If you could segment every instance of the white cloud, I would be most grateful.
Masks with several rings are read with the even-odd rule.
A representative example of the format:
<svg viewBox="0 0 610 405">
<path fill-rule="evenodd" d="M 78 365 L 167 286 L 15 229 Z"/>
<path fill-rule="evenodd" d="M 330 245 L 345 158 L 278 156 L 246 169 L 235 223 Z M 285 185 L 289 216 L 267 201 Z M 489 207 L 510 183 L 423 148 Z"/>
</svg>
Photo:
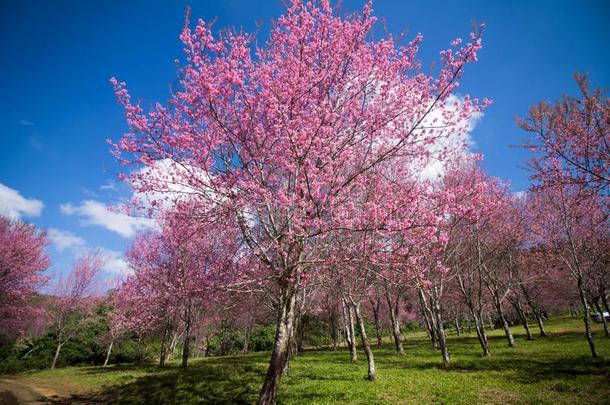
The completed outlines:
<svg viewBox="0 0 610 405">
<path fill-rule="evenodd" d="M 34 126 L 34 123 L 30 121 L 22 119 L 18 121 L 18 124 L 22 126 Z"/>
<path fill-rule="evenodd" d="M 54 228 L 49 228 L 47 231 L 47 235 L 58 251 L 62 251 L 66 249 L 76 249 L 83 248 L 86 244 L 85 240 L 79 236 L 78 236 L 73 233 Z"/>
<path fill-rule="evenodd" d="M 69 216 L 74 215 L 81 217 L 80 225 L 95 225 L 103 227 L 126 238 L 131 238 L 139 231 L 154 228 L 155 226 L 154 221 L 148 218 L 136 217 L 130 216 L 124 213 L 110 211 L 106 205 L 98 201 L 92 200 L 85 200 L 78 205 L 74 205 L 70 203 L 61 204 L 60 208 L 62 213 Z"/>
<path fill-rule="evenodd" d="M 102 270 L 110 274 L 122 276 L 127 275 L 132 273 L 132 270 L 127 262 L 123 257 L 122 253 L 112 250 L 102 249 L 102 252 L 106 260 Z"/>
<path fill-rule="evenodd" d="M 10 188 L 1 183 L 0 184 L 0 214 L 14 219 L 18 219 L 22 216 L 39 217 L 44 206 L 42 201 L 35 199 L 29 199 L 24 197 L 16 190 Z"/>
<path fill-rule="evenodd" d="M 483 112 L 476 112 L 472 114 L 468 120 L 461 120 L 455 121 L 452 116 L 459 110 L 465 99 L 452 94 L 447 99 L 443 108 L 437 108 L 431 111 L 422 124 L 423 127 L 432 126 L 442 127 L 447 125 L 448 129 L 447 136 L 442 136 L 438 138 L 431 144 L 426 147 L 432 154 L 431 159 L 421 171 L 420 176 L 421 180 L 430 180 L 439 178 L 443 176 L 445 172 L 445 162 L 437 158 L 445 151 L 449 150 L 453 158 L 471 155 L 471 150 L 476 146 L 471 134 L 477 124 L 483 117 Z M 454 132 L 462 130 L 460 134 Z"/>
<path fill-rule="evenodd" d="M 83 251 L 91 248 L 85 240 L 79 236 L 73 233 L 54 228 L 49 228 L 46 233 L 55 247 L 60 253 L 67 249 L 72 250 L 72 253 Z M 121 252 L 100 247 L 98 247 L 92 250 L 98 250 L 102 255 L 104 259 L 104 263 L 101 270 L 111 275 L 121 277 L 132 273 L 132 270 Z"/>
<path fill-rule="evenodd" d="M 113 180 L 111 179 L 106 182 L 106 183 L 99 187 L 100 190 L 105 191 L 103 190 L 109 191 L 107 190 L 113 191 L 117 190 L 117 183 Z"/>
<path fill-rule="evenodd" d="M 527 192 L 522 190 L 521 191 L 517 191 L 513 193 L 513 195 L 516 199 L 521 200 L 525 200 L 527 197 Z"/>
</svg>

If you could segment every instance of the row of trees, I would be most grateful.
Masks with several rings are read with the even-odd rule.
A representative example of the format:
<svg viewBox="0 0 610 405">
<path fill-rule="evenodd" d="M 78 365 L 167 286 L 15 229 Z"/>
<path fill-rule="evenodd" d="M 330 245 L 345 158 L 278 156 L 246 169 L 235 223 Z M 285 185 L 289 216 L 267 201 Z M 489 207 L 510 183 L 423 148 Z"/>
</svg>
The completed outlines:
<svg viewBox="0 0 610 405">
<path fill-rule="evenodd" d="M 304 4 L 295 0 L 273 26 L 268 40 L 253 52 L 252 36 L 227 29 L 216 36 L 202 19 L 193 31 L 187 24 L 181 36 L 186 55 L 179 86 L 165 106 L 155 105 L 147 112 L 132 102 L 123 82 L 112 79 L 130 129 L 113 148 L 119 162 L 136 168 L 122 176 L 137 193 L 131 209 L 159 217 L 162 235 L 137 241 L 131 256 L 136 273 L 123 287 L 130 303 L 154 296 L 153 314 L 141 318 L 166 323 L 165 332 L 180 319 L 188 339 L 194 317 L 241 300 L 269 303 L 276 318 L 276 335 L 268 370 L 259 398 L 259 404 L 273 403 L 282 374 L 286 372 L 306 313 L 320 308 L 326 295 L 337 299 L 351 356 L 355 360 L 356 328 L 366 354 L 371 381 L 376 377 L 374 356 L 365 326 L 363 304 L 384 298 L 388 303 L 398 353 L 402 352 L 396 313 L 404 293 L 419 305 L 421 316 L 435 344 L 439 346 L 445 366 L 451 363 L 444 330 L 451 302 L 461 302 L 475 326 L 483 353 L 489 355 L 482 314 L 492 307 L 511 346 L 515 346 L 506 315 L 508 302 L 525 323 L 530 313 L 543 329 L 542 284 L 561 273 L 572 276 L 585 314 L 585 326 L 592 353 L 596 355 L 589 324 L 590 296 L 606 296 L 605 277 L 608 247 L 608 104 L 600 92 L 589 93 L 584 79 L 579 77 L 584 100 L 563 99 L 556 107 L 541 103 L 521 125 L 532 134 L 534 185 L 530 194 L 514 197 L 502 181 L 487 177 L 476 164 L 480 157 L 467 153 L 463 138 L 473 118 L 490 102 L 454 95 L 465 66 L 478 58 L 482 26 L 471 34 L 468 44 L 457 38 L 442 54 L 437 73 L 424 73 L 416 57 L 422 35 L 403 46 L 393 37 L 374 39 L 372 34 L 375 21 L 370 3 L 361 12 L 342 17 L 326 1 Z M 206 248 L 171 245 L 184 237 Z M 197 276 L 173 277 L 189 273 L 193 262 Z"/>
<path fill-rule="evenodd" d="M 554 105 L 540 103 L 519 124 L 531 135 L 525 146 L 533 151 L 531 191 L 513 195 L 508 184 L 485 174 L 479 163 L 482 157 L 468 151 L 465 136 L 473 120 L 490 102 L 454 94 L 467 63 L 475 62 L 481 46 L 481 25 L 466 44 L 457 38 L 442 54 L 438 70 L 425 73 L 416 57 L 422 35 L 401 46 L 397 37 L 373 37 L 375 19 L 370 3 L 361 12 L 341 17 L 326 1 L 304 4 L 295 0 L 273 26 L 268 40 L 254 51 L 253 37 L 227 29 L 215 37 L 210 26 L 200 19 L 193 31 L 187 23 L 181 36 L 187 58 L 176 89 L 165 106 L 155 105 L 147 112 L 130 98 L 124 83 L 111 79 L 131 130 L 112 146 L 115 157 L 130 169 L 120 177 L 132 186 L 135 196 L 126 211 L 157 218 L 158 230 L 137 236 L 126 255 L 133 273 L 109 293 L 110 321 L 106 364 L 116 342 L 128 336 L 140 342 L 151 337 L 159 341 L 159 364 L 181 346 L 183 364 L 213 335 L 239 329 L 246 351 L 255 325 L 273 324 L 275 331 L 268 370 L 257 402 L 273 404 L 282 375 L 289 371 L 289 360 L 319 333 L 336 348 L 344 338 L 352 362 L 357 360 L 356 345 L 361 344 L 366 356 L 369 381 L 376 378 L 373 335 L 380 346 L 383 330 L 390 331 L 398 356 L 404 354 L 401 332 L 404 321 L 417 319 L 440 352 L 444 366 L 452 364 L 446 336 L 449 325 L 474 327 L 483 355 L 491 355 L 484 325 L 491 318 L 505 331 L 508 346 L 516 346 L 509 323 L 521 322 L 531 340 L 530 321 L 535 321 L 543 337 L 546 313 L 580 303 L 592 356 L 597 356 L 590 326 L 590 304 L 607 308 L 609 245 L 608 211 L 609 107 L 603 91 L 590 92 L 585 77 L 577 76 L 583 98 L 566 97 Z M 75 308 L 82 282 L 74 282 L 57 301 L 64 308 Z M 67 332 L 60 330 L 62 315 L 57 323 L 58 354 Z M 75 280 L 89 280 L 86 270 Z"/>
</svg>

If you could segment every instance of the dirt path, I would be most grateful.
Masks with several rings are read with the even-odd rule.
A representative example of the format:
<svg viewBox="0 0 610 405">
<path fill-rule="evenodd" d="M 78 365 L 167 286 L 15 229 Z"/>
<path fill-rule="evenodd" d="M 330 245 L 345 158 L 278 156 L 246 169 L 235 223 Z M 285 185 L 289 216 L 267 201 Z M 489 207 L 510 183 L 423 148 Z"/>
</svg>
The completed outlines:
<svg viewBox="0 0 610 405">
<path fill-rule="evenodd" d="M 55 395 L 55 393 L 37 388 L 19 381 L 8 379 L 0 379 L 0 405 L 19 405 L 24 404 L 33 405 L 46 404 L 50 403 L 47 398 Z"/>
</svg>

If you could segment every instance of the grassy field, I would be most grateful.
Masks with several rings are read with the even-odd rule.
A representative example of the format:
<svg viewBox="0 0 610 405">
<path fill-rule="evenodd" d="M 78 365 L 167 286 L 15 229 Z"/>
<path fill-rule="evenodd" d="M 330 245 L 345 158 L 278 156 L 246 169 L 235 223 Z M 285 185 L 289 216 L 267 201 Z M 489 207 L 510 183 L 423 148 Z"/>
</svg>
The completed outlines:
<svg viewBox="0 0 610 405">
<path fill-rule="evenodd" d="M 520 327 L 514 327 L 518 348 L 507 347 L 501 330 L 490 331 L 491 358 L 482 357 L 475 337 L 449 335 L 449 344 L 453 365 L 448 371 L 440 367 L 440 355 L 419 332 L 406 335 L 404 357 L 396 356 L 389 341 L 382 349 L 375 350 L 379 380 L 371 382 L 365 380 L 366 368 L 364 353 L 360 352 L 358 364 L 350 364 L 347 351 L 305 351 L 292 362 L 289 375 L 283 379 L 278 400 L 280 404 L 341 403 L 360 404 L 383 403 L 393 404 L 406 403 L 540 403 L 559 404 L 610 403 L 610 340 L 604 337 L 600 325 L 595 325 L 595 336 L 601 358 L 592 359 L 582 331 L 580 319 L 558 318 L 548 322 L 549 337 L 526 342 Z M 267 352 L 247 355 L 194 360 L 187 371 L 180 370 L 175 363 L 163 369 L 152 366 L 137 367 L 128 365 L 105 367 L 84 367 L 32 372 L 6 378 L 32 387 L 52 398 L 52 403 L 119 403 L 132 404 L 251 403 L 255 401 L 266 368 Z"/>
</svg>

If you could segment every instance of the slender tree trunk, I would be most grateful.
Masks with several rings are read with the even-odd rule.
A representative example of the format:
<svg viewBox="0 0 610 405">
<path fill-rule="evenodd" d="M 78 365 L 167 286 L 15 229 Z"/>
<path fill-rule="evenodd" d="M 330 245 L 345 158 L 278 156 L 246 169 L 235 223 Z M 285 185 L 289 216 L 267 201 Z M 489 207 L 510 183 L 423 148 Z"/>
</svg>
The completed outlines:
<svg viewBox="0 0 610 405">
<path fill-rule="evenodd" d="M 484 324 L 483 320 L 483 316 L 482 309 L 475 310 L 474 303 L 467 301 L 467 305 L 474 322 L 475 326 L 475 330 L 484 356 L 490 356 L 490 352 Z M 469 322 L 469 330 L 471 326 Z"/>
<path fill-rule="evenodd" d="M 610 315 L 610 309 L 606 295 L 605 287 L 603 286 L 601 286 L 599 291 L 602 302 L 606 312 L 608 312 Z"/>
<path fill-rule="evenodd" d="M 339 340 L 340 333 L 340 329 L 336 328 L 334 328 L 332 336 L 333 340 L 333 345 L 332 343 L 333 350 L 337 350 L 340 343 Z"/>
<path fill-rule="evenodd" d="M 176 350 L 176 346 L 179 340 L 180 335 L 177 331 L 172 334 L 171 344 L 170 342 L 169 349 L 167 355 L 167 359 L 172 359 L 174 356 Z"/>
<path fill-rule="evenodd" d="M 450 367 L 450 359 L 446 337 L 446 336 L 443 324 L 441 308 L 439 300 L 435 297 L 431 297 L 431 306 L 432 314 L 434 318 L 434 324 L 436 329 L 436 333 L 438 338 L 439 347 L 441 351 L 443 362 L 444 367 Z"/>
<path fill-rule="evenodd" d="M 107 366 L 109 361 L 109 360 L 113 346 L 114 340 L 114 338 L 113 337 L 109 345 L 105 359 L 104 364 L 102 365 Z"/>
<path fill-rule="evenodd" d="M 206 333 L 205 338 L 205 344 L 204 357 L 208 357 L 210 352 L 209 337 Z"/>
<path fill-rule="evenodd" d="M 602 285 L 599 290 L 600 294 L 600 297 L 604 308 L 606 313 L 610 314 L 610 310 L 606 296 L 605 288 L 606 287 Z M 605 320 L 605 316 L 603 316 L 603 311 L 601 311 L 604 319 Z M 606 337 L 610 337 L 607 333 L 606 332 Z M 607 321 L 605 321 L 605 325 L 606 325 Z"/>
<path fill-rule="evenodd" d="M 333 315 L 331 319 L 330 331 L 332 342 L 332 349 L 336 351 L 339 343 L 338 329 L 336 325 L 337 321 L 334 315 Z"/>
<path fill-rule="evenodd" d="M 484 356 L 490 356 L 489 346 L 488 344 L 483 317 L 483 311 L 481 303 L 481 286 L 483 282 L 480 276 L 481 275 L 480 270 L 477 274 L 479 275 L 479 283 L 478 296 L 467 290 L 462 278 L 458 273 L 457 281 L 467 306 L 472 318 L 472 322 L 474 322 L 477 335 Z M 471 333 L 471 321 L 468 323 L 469 333 Z M 473 300 L 477 297 L 477 301 Z"/>
<path fill-rule="evenodd" d="M 345 299 L 342 299 L 342 304 L 346 335 L 346 339 L 350 353 L 350 362 L 354 364 L 357 360 L 357 354 L 355 337 L 354 324 L 351 307 L 347 305 Z"/>
<path fill-rule="evenodd" d="M 483 355 L 487 357 L 491 355 L 487 338 L 484 324 L 482 320 L 482 316 L 475 316 L 475 327 L 477 334 L 477 336 L 483 352 Z"/>
<path fill-rule="evenodd" d="M 167 343 L 169 332 L 169 326 L 166 326 L 163 335 L 160 350 L 159 365 L 160 367 L 164 367 L 167 356 Z"/>
<path fill-rule="evenodd" d="M 526 300 L 527 304 L 530 308 L 535 319 L 537 323 L 541 337 L 546 337 L 548 336 L 545 330 L 544 323 L 542 317 L 538 308 L 534 303 L 527 289 L 523 283 L 521 289 Z"/>
<path fill-rule="evenodd" d="M 486 312 L 488 322 L 490 330 L 494 330 L 495 329 L 495 325 L 494 324 L 490 313 L 488 312 Z"/>
<path fill-rule="evenodd" d="M 373 382 L 376 378 L 376 370 L 374 358 L 366 332 L 363 318 L 361 314 L 360 307 L 360 303 L 355 303 L 352 301 L 353 308 L 355 313 L 364 350 L 367 358 L 368 368 L 368 372 L 367 379 Z"/>
<path fill-rule="evenodd" d="M 527 315 L 524 309 L 518 296 L 514 296 L 509 299 L 522 323 L 526 332 L 527 340 L 534 340 L 534 338 L 529 327 L 528 322 Z"/>
<path fill-rule="evenodd" d="M 56 367 L 57 362 L 63 343 L 58 343 L 52 362 L 51 367 L 51 368 L 53 371 Z"/>
<path fill-rule="evenodd" d="M 249 344 L 251 333 L 252 326 L 250 325 L 248 325 L 246 330 L 245 333 L 244 342 L 242 352 L 244 353 L 248 353 L 249 349 Z"/>
<path fill-rule="evenodd" d="M 458 317 L 456 317 L 454 322 L 456 330 L 457 336 L 459 336 L 461 335 L 461 331 Z"/>
<path fill-rule="evenodd" d="M 401 339 L 401 335 L 399 322 L 397 318 L 397 314 L 388 290 L 386 288 L 386 298 L 390 316 L 393 337 L 396 351 L 398 355 L 404 355 L 404 350 Z"/>
<path fill-rule="evenodd" d="M 329 305 L 327 305 L 328 310 L 328 314 L 330 326 L 330 334 L 332 341 L 332 349 L 336 351 L 339 343 L 339 337 L 337 332 L 338 328 L 337 322 L 336 305 L 334 308 Z"/>
<path fill-rule="evenodd" d="M 293 332 L 294 324 L 296 296 L 295 292 L 291 286 L 284 286 L 281 292 L 276 327 L 275 340 L 267 373 L 257 401 L 257 405 L 271 405 L 275 403 L 277 392 L 285 364 L 288 359 L 290 344 L 290 338 Z"/>
<path fill-rule="evenodd" d="M 496 292 L 492 292 L 496 309 L 498 315 L 504 331 L 508 342 L 508 346 L 512 348 L 516 347 L 514 339 L 503 311 L 502 304 Z"/>
<path fill-rule="evenodd" d="M 515 308 L 517 311 L 522 321 L 524 328 L 526 332 L 527 338 L 528 341 L 534 340 L 534 338 L 529 327 L 528 322 L 527 315 L 524 310 L 518 297 L 516 298 L 515 299 Z"/>
<path fill-rule="evenodd" d="M 192 321 L 191 312 L 190 308 L 187 310 L 186 323 L 185 327 L 183 344 L 182 357 L 182 361 L 181 368 L 186 369 L 188 365 L 188 361 L 190 353 L 190 339 L 191 325 Z"/>
<path fill-rule="evenodd" d="M 543 319 L 538 311 L 536 311 L 533 313 L 536 320 L 537 324 L 539 328 L 540 336 L 542 337 L 546 337 L 548 336 L 545 330 Z"/>
<path fill-rule="evenodd" d="M 370 302 L 373 314 L 377 343 L 377 348 L 381 348 L 382 346 L 382 340 L 380 322 L 379 316 L 380 304 L 380 300 L 378 297 L 376 301 L 371 299 Z"/>
<path fill-rule="evenodd" d="M 604 328 L 605 335 L 606 337 L 610 337 L 610 331 L 608 328 L 608 323 L 605 316 L 604 317 L 604 312 L 599 304 L 599 298 L 593 300 L 595 304 L 595 305 L 598 312 L 601 316 Z"/>
<path fill-rule="evenodd" d="M 142 358 L 141 340 L 142 338 L 141 334 L 138 334 L 137 344 L 136 349 L 136 362 L 139 364 L 141 364 L 143 359 Z"/>
<path fill-rule="evenodd" d="M 577 281 L 580 297 L 584 312 L 584 318 L 585 334 L 590 347 L 591 353 L 594 358 L 598 357 L 598 356 L 592 334 L 591 327 L 591 322 L 589 310 L 586 295 L 583 284 L 582 278 L 580 276 Z"/>
<path fill-rule="evenodd" d="M 421 311 L 424 318 L 425 323 L 433 348 L 438 348 L 436 328 L 434 318 L 428 306 L 422 289 L 418 287 L 418 293 L 420 304 Z"/>
</svg>

